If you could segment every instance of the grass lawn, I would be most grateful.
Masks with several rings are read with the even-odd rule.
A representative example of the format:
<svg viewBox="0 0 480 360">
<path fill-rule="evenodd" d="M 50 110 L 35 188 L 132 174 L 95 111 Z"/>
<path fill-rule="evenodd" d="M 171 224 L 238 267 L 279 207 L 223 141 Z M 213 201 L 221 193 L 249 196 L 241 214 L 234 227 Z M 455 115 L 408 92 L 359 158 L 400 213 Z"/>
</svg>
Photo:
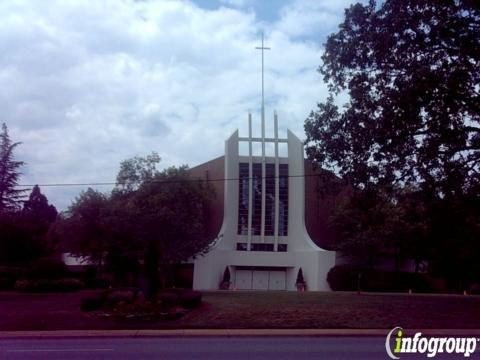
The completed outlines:
<svg viewBox="0 0 480 360">
<path fill-rule="evenodd" d="M 188 328 L 389 328 L 400 326 L 407 328 L 422 328 L 467 329 L 480 327 L 480 296 L 397 294 L 361 294 L 334 292 L 330 293 L 264 292 L 205 292 L 203 306 L 193 311 L 176 321 L 152 322 L 141 322 L 137 320 L 117 320 L 100 318 L 94 313 L 83 313 L 79 310 L 81 298 L 87 295 L 88 290 L 76 293 L 66 294 L 24 294 L 12 292 L 0 292 L 0 330 L 34 330 L 79 329 Z"/>
<path fill-rule="evenodd" d="M 237 328 L 391 328 L 398 326 L 409 328 L 480 328 L 480 296 L 399 294 L 361 294 L 338 292 L 321 293 L 317 292 L 296 293 L 296 292 L 217 292 L 204 294 L 206 304 L 203 309 L 191 313 L 178 322 L 187 327 Z"/>
</svg>

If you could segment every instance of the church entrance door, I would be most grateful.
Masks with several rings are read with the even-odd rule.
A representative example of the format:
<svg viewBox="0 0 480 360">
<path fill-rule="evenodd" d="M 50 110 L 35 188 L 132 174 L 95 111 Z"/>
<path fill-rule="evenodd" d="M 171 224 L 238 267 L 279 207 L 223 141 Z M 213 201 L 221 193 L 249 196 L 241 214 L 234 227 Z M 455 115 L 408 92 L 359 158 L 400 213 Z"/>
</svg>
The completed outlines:
<svg viewBox="0 0 480 360">
<path fill-rule="evenodd" d="M 243 270 L 237 269 L 235 272 L 235 279 L 234 283 L 236 289 L 241 290 L 286 290 L 286 272 L 283 270 Z"/>
</svg>

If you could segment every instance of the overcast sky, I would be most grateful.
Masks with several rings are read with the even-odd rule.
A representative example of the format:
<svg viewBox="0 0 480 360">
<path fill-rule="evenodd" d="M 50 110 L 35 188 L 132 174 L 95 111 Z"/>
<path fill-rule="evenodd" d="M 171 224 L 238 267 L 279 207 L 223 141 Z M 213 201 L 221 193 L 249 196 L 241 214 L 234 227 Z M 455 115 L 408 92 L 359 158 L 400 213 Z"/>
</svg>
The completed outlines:
<svg viewBox="0 0 480 360">
<path fill-rule="evenodd" d="M 15 157 L 28 163 L 23 169 L 22 184 L 114 182 L 120 161 L 138 155 L 142 156 L 156 150 L 162 158 L 160 167 L 185 164 L 194 166 L 223 154 L 224 140 L 237 128 L 245 134 L 248 109 L 254 113 L 254 133 L 259 127 L 258 112 L 261 100 L 261 53 L 254 47 L 260 45 L 262 30 L 270 50 L 265 52 L 265 79 L 267 130 L 271 131 L 273 109 L 278 110 L 281 129 L 289 128 L 304 139 L 303 122 L 316 103 L 326 99 L 327 90 L 318 71 L 322 47 L 327 35 L 335 31 L 351 1 L 335 0 L 271 0 L 123 1 L 119 0 L 17 1 L 1 0 L 0 5 L 0 121 L 7 123 L 12 140 L 23 142 L 16 150 Z M 65 209 L 84 187 L 41 187 L 49 199 L 60 210 Z M 103 191 L 111 190 L 106 186 L 97 188 Z"/>
</svg>

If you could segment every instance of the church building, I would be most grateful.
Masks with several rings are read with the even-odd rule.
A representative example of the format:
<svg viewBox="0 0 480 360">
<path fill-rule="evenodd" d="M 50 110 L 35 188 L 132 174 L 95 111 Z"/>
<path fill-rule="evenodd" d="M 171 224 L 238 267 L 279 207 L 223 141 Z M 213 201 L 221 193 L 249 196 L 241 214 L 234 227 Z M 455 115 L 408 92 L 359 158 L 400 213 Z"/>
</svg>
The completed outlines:
<svg viewBox="0 0 480 360">
<path fill-rule="evenodd" d="M 319 176 L 306 176 L 303 142 L 288 129 L 286 138 L 279 138 L 277 113 L 274 114 L 274 136 L 269 138 L 265 136 L 264 71 L 264 51 L 271 48 L 265 47 L 262 33 L 262 45 L 258 48 L 262 54 L 262 84 L 261 137 L 254 137 L 252 130 L 252 115 L 248 116 L 248 136 L 240 136 L 238 129 L 225 141 L 225 155 L 191 169 L 190 174 L 196 177 L 203 177 L 207 180 L 224 179 L 220 181 L 211 181 L 216 189 L 218 200 L 211 205 L 211 229 L 215 231 L 209 253 L 194 259 L 193 288 L 200 290 L 218 290 L 227 268 L 231 274 L 229 287 L 233 289 L 272 290 L 297 290 L 298 280 L 303 279 L 302 288 L 313 291 L 326 291 L 330 289 L 326 279 L 328 271 L 335 265 L 335 252 L 321 248 L 318 244 L 328 243 L 327 238 L 331 238 L 327 227 L 328 209 L 334 206 L 319 195 L 317 183 Z M 253 152 L 254 148 L 261 148 L 260 154 Z M 308 175 L 312 175 L 312 168 L 308 166 Z M 316 237 L 314 243 L 308 231 Z M 267 149 L 274 150 L 267 154 Z"/>
<path fill-rule="evenodd" d="M 302 141 L 288 129 L 286 138 L 279 138 L 277 114 L 274 118 L 274 138 L 265 138 L 265 124 L 263 115 L 261 137 L 252 137 L 252 118 L 250 114 L 248 136 L 242 138 L 237 130 L 225 141 L 225 156 L 190 169 L 191 175 L 211 179 L 225 179 L 221 182 L 214 182 L 223 204 L 213 204 L 211 211 L 215 228 L 222 218 L 221 226 L 208 253 L 194 260 L 193 288 L 200 290 L 214 290 L 219 288 L 224 272 L 227 266 L 231 275 L 231 289 L 276 290 L 296 290 L 297 275 L 301 268 L 307 291 L 328 291 L 327 273 L 335 264 L 335 252 L 322 249 L 317 243 L 328 243 L 328 239 L 321 239 L 322 235 L 330 238 L 326 224 L 329 203 L 316 195 L 316 178 L 304 156 L 304 147 Z M 312 240 L 306 226 L 306 208 L 309 212 L 309 226 L 316 236 L 317 244 Z M 262 148 L 260 156 L 253 156 L 253 148 L 258 145 Z M 267 147 L 273 148 L 273 156 L 266 156 Z M 305 195 L 309 193 L 309 200 L 306 206 Z M 238 150 L 247 148 L 246 155 Z M 310 186 L 307 192 L 305 187 L 307 181 Z M 306 162 L 308 167 L 308 176 L 305 172 Z M 284 151 L 282 155 L 279 150 L 281 146 Z"/>
</svg>

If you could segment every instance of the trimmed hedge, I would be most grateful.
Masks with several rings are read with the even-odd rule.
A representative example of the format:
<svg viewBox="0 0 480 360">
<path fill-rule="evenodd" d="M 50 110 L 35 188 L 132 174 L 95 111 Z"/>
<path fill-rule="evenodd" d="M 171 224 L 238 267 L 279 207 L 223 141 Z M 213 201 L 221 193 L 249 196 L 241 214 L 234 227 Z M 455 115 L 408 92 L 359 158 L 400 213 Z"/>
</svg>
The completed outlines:
<svg viewBox="0 0 480 360">
<path fill-rule="evenodd" d="M 24 271 L 22 268 L 16 267 L 4 266 L 0 266 L 0 290 L 13 290 L 16 281 L 24 276 Z"/>
<path fill-rule="evenodd" d="M 68 277 L 69 272 L 67 267 L 63 261 L 59 259 L 55 258 L 41 258 L 34 262 L 30 265 L 28 277 L 32 279 L 60 279 Z"/>
<path fill-rule="evenodd" d="M 434 286 L 434 282 L 424 274 L 405 272 L 400 272 L 380 270 L 363 269 L 349 265 L 337 265 L 330 270 L 327 276 L 327 280 L 333 291 L 355 291 L 360 290 L 364 291 L 387 292 L 408 292 L 410 289 L 415 292 L 437 292 L 443 290 Z"/>
<path fill-rule="evenodd" d="M 84 283 L 78 279 L 68 278 L 64 278 L 60 279 L 55 279 L 23 280 L 19 280 L 15 282 L 15 290 L 22 292 L 32 292 L 36 293 L 51 292 L 70 292 L 79 290 L 84 287 Z"/>
<path fill-rule="evenodd" d="M 120 303 L 132 304 L 137 297 L 137 290 L 130 288 L 118 288 L 114 289 L 108 289 L 94 296 L 86 297 L 81 299 L 81 311 L 93 311 L 98 310 L 102 308 L 112 308 L 116 307 Z"/>
<path fill-rule="evenodd" d="M 103 291 L 101 295 L 100 295 L 103 300 L 103 305 L 114 308 L 118 303 L 122 302 L 130 304 L 134 302 L 137 298 L 138 294 L 138 290 L 135 288 L 124 287 L 126 288 L 114 288 Z"/>
<path fill-rule="evenodd" d="M 13 290 L 16 280 L 11 278 L 5 277 L 0 277 L 0 290 Z"/>
<path fill-rule="evenodd" d="M 357 286 L 358 278 L 358 270 L 345 265 L 337 265 L 330 269 L 327 275 L 327 281 L 329 284 L 331 289 L 335 291 L 353 291 L 357 290 L 358 284 Z"/>
<path fill-rule="evenodd" d="M 104 305 L 104 299 L 100 296 L 96 296 L 98 297 L 92 297 L 82 298 L 81 301 L 81 311 L 87 312 L 90 311 L 95 311 L 101 309 Z"/>
</svg>

